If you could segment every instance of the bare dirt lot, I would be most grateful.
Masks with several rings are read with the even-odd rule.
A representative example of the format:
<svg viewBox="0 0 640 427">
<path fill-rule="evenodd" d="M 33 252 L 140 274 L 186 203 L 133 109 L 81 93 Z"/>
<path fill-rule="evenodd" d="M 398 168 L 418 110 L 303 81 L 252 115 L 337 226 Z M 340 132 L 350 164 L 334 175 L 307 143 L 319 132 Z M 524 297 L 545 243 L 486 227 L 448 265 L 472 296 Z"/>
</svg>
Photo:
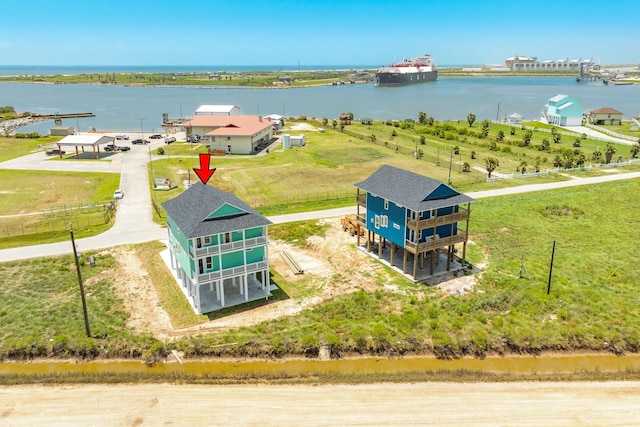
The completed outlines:
<svg viewBox="0 0 640 427">
<path fill-rule="evenodd" d="M 311 385 L 235 385 L 217 386 L 157 384 L 137 385 L 22 386 L 0 387 L 0 424 L 14 426 L 45 425 L 49 426 L 92 425 L 100 426 L 177 425 L 348 426 L 354 425 L 519 426 L 640 426 L 640 382 L 609 382 L 605 383 L 483 383 L 461 384 L 437 383 L 315 386 Z"/>
</svg>

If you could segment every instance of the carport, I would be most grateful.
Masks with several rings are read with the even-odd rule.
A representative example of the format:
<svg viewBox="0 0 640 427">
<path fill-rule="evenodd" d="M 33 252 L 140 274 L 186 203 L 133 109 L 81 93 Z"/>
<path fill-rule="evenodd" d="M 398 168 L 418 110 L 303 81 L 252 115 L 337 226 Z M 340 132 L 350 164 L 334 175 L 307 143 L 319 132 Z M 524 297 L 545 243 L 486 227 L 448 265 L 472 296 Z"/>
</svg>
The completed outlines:
<svg viewBox="0 0 640 427">
<path fill-rule="evenodd" d="M 62 147 L 75 147 L 76 157 L 79 157 L 79 146 L 84 154 L 85 151 L 85 147 L 90 147 L 94 155 L 93 158 L 97 160 L 101 145 L 110 144 L 114 143 L 114 137 L 99 135 L 68 135 L 57 143 L 58 148 L 62 153 Z M 62 159 L 62 154 L 59 155 Z"/>
</svg>

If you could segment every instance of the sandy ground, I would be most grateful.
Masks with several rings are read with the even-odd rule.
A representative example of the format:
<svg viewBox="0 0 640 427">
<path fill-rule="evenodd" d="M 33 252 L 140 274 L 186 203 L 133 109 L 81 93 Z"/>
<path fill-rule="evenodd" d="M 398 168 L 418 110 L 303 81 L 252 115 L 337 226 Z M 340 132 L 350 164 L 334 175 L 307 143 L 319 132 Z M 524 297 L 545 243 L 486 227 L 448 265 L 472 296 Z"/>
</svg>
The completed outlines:
<svg viewBox="0 0 640 427">
<path fill-rule="evenodd" d="M 219 386 L 153 384 L 144 385 L 0 386 L 0 424 L 10 426 L 88 426 L 227 425 L 298 426 L 428 425 L 441 426 L 640 426 L 640 382 L 612 382 L 607 383 L 489 383 L 457 384 L 441 383 L 314 386 L 310 385 L 241 385 Z"/>
<path fill-rule="evenodd" d="M 269 258 L 271 267 L 289 282 L 304 281 L 304 287 L 314 289 L 311 296 L 278 301 L 263 306 L 183 329 L 173 329 L 170 319 L 161 306 L 154 286 L 141 262 L 126 245 L 110 249 L 118 263 L 117 267 L 91 279 L 87 284 L 108 276 L 119 296 L 123 298 L 126 310 L 131 314 L 127 325 L 138 332 L 151 332 L 160 339 L 169 340 L 200 333 L 252 325 L 282 317 L 294 315 L 311 306 L 317 305 L 330 298 L 361 289 L 374 290 L 379 286 L 366 278 L 381 274 L 380 266 L 371 262 L 371 257 L 349 246 L 356 243 L 356 237 L 342 230 L 339 217 L 321 220 L 330 225 L 324 237 L 312 236 L 303 248 L 270 239 Z M 438 278 L 439 286 L 444 295 L 452 295 L 458 289 L 472 289 L 475 276 L 454 277 L 450 275 Z M 293 273 L 280 254 L 286 250 L 305 271 L 301 276 Z"/>
</svg>

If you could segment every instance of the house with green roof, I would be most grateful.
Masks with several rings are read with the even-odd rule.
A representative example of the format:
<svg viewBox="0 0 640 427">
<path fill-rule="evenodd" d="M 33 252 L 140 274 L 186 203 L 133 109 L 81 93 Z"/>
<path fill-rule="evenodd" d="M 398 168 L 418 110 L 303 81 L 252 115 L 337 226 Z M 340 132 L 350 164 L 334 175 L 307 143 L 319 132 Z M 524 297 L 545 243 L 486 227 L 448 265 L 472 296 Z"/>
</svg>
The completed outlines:
<svg viewBox="0 0 640 427">
<path fill-rule="evenodd" d="M 354 185 L 357 189 L 357 210 L 358 224 L 366 229 L 366 248 L 369 253 L 377 251 L 378 259 L 388 259 L 390 266 L 396 268 L 397 257 L 402 257 L 402 273 L 408 275 L 407 265 L 412 264 L 411 276 L 414 282 L 418 280 L 418 269 L 425 269 L 425 260 L 429 262 L 429 276 L 434 275 L 435 264 L 439 263 L 441 253 L 446 256 L 446 271 L 450 271 L 456 252 L 455 245 L 462 245 L 461 267 L 465 261 L 472 199 L 440 181 L 388 165 L 384 165 L 365 180 Z M 360 233 L 356 233 L 358 237 L 358 247 L 360 247 Z"/>
<path fill-rule="evenodd" d="M 271 222 L 232 194 L 198 182 L 177 197 L 162 204 L 167 214 L 167 221 L 171 266 L 177 276 L 180 287 L 196 313 L 201 314 L 259 299 L 268 297 L 270 290 L 267 228 Z"/>
</svg>

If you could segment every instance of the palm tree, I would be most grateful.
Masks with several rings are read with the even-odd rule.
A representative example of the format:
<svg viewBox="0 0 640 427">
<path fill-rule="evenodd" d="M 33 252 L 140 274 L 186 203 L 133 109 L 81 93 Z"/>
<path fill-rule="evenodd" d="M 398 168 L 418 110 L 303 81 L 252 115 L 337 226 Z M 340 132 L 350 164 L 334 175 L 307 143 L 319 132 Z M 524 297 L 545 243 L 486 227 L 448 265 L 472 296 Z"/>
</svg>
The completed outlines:
<svg viewBox="0 0 640 427">
<path fill-rule="evenodd" d="M 429 126 L 433 126 L 435 122 L 435 121 L 434 117 L 431 116 L 427 118 L 427 125 Z"/>
<path fill-rule="evenodd" d="M 519 170 L 520 170 L 522 174 L 524 174 L 526 173 L 527 163 L 525 161 L 521 161 L 520 165 L 519 166 Z"/>
<path fill-rule="evenodd" d="M 551 132 L 553 136 L 553 142 L 557 144 L 561 142 L 561 135 L 557 130 L 556 128 L 552 128 L 552 130 Z"/>
<path fill-rule="evenodd" d="M 472 127 L 473 124 L 476 120 L 476 115 L 473 113 L 469 113 L 467 116 L 467 122 L 469 123 L 469 127 Z"/>
<path fill-rule="evenodd" d="M 489 157 L 485 159 L 485 166 L 488 174 L 488 178 L 491 178 L 491 175 L 494 170 L 499 166 L 499 163 L 497 159 L 490 157 Z"/>
<path fill-rule="evenodd" d="M 637 158 L 639 153 L 640 153 L 640 143 L 639 141 L 636 145 L 632 146 L 630 151 L 630 155 L 632 159 L 636 159 Z"/>
<path fill-rule="evenodd" d="M 418 114 L 418 121 L 420 124 L 424 124 L 426 120 L 426 113 L 422 111 L 421 110 Z"/>
<path fill-rule="evenodd" d="M 533 133 L 531 130 L 527 130 L 524 135 L 523 138 L 523 146 L 528 147 L 530 144 Z"/>
<path fill-rule="evenodd" d="M 606 146 L 605 152 L 604 152 L 606 164 L 610 163 L 613 156 L 616 152 L 617 150 L 615 146 L 612 143 L 608 142 Z"/>
<path fill-rule="evenodd" d="M 505 135 L 503 130 L 500 130 L 497 135 L 496 138 L 497 141 L 503 141 L 505 136 Z"/>
</svg>

